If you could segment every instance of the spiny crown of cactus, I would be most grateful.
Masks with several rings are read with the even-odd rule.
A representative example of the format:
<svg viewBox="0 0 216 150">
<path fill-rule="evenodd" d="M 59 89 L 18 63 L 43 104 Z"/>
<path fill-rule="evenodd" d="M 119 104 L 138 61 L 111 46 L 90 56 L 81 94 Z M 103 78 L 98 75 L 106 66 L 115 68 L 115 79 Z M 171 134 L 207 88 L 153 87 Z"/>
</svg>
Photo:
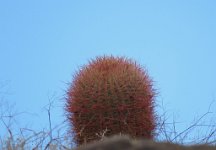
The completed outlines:
<svg viewBox="0 0 216 150">
<path fill-rule="evenodd" d="M 126 134 L 135 137 L 153 138 L 155 126 L 155 118 L 153 109 L 155 93 L 152 85 L 152 81 L 144 70 L 136 62 L 124 57 L 102 56 L 104 57 L 98 57 L 94 60 L 90 61 L 89 64 L 81 68 L 74 77 L 74 79 L 68 91 L 66 110 L 68 113 L 68 118 L 72 126 L 72 130 L 74 133 L 75 142 L 79 145 L 93 140 L 97 140 L 101 138 L 101 136 L 108 136 L 116 134 Z"/>
</svg>

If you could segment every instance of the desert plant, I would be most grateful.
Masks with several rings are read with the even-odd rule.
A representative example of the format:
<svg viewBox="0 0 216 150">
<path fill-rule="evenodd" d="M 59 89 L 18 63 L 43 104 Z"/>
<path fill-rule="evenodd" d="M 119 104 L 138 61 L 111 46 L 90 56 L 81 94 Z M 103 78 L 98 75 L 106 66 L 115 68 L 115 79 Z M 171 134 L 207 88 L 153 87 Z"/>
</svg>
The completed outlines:
<svg viewBox="0 0 216 150">
<path fill-rule="evenodd" d="M 135 137 L 153 138 L 155 126 L 154 102 L 155 92 L 152 85 L 152 81 L 145 70 L 133 60 L 124 57 L 102 56 L 90 61 L 88 65 L 82 67 L 75 75 L 71 85 L 67 93 L 67 99 L 66 108 L 67 116 L 71 124 L 75 142 L 79 145 L 93 140 L 97 140 L 104 136 L 108 136 L 116 134 L 126 134 Z"/>
</svg>

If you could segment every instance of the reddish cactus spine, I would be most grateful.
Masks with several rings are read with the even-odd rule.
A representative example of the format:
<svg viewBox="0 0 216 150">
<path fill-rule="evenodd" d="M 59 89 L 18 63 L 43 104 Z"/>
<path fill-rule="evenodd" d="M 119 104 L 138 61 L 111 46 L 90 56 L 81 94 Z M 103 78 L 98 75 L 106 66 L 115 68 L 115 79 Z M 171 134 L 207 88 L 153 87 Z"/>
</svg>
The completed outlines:
<svg viewBox="0 0 216 150">
<path fill-rule="evenodd" d="M 68 91 L 66 109 L 68 113 L 68 117 L 73 129 L 75 142 L 79 145 L 93 140 L 97 140 L 100 138 L 99 134 L 103 133 L 107 136 L 122 133 L 120 134 L 125 134 L 135 137 L 153 138 L 153 135 L 155 127 L 155 122 L 154 109 L 153 111 L 155 93 L 152 86 L 152 82 L 145 70 L 144 70 L 135 62 L 129 59 L 122 57 L 104 56 L 102 57 L 98 57 L 94 60 L 90 61 L 88 65 L 84 66 L 74 77 L 72 84 Z"/>
</svg>

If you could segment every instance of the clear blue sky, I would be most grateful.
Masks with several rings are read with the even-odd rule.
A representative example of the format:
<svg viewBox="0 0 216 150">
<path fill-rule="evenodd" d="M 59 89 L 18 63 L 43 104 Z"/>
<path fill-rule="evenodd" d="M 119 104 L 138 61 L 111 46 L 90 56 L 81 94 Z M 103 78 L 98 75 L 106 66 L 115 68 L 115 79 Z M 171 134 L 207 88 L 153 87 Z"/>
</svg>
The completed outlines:
<svg viewBox="0 0 216 150">
<path fill-rule="evenodd" d="M 125 56 L 133 59 L 147 68 L 148 72 L 155 82 L 155 87 L 158 91 L 157 103 L 159 104 L 163 101 L 169 114 L 177 114 L 177 120 L 187 124 L 194 119 L 194 116 L 201 115 L 207 111 L 210 104 L 215 99 L 216 89 L 216 0 L 137 0 L 133 1 L 121 0 L 117 1 L 115 0 L 103 1 L 97 0 L 75 1 L 67 0 L 63 1 L 49 0 L 45 1 L 39 0 L 35 1 L 23 0 L 15 1 L 0 0 L 0 81 L 7 84 L 1 91 L 8 91 L 8 94 L 1 94 L 2 99 L 12 104 L 16 103 L 15 110 L 30 112 L 38 115 L 23 115 L 20 119 L 20 126 L 27 124 L 33 128 L 41 128 L 46 127 L 48 121 L 46 111 L 42 108 L 49 102 L 48 98 L 55 94 L 55 106 L 52 112 L 52 121 L 57 124 L 64 120 L 63 111 L 65 91 L 69 87 L 66 83 L 71 82 L 73 74 L 90 59 L 100 55 L 106 55 Z M 212 111 L 216 113 L 214 109 L 216 105 L 213 102 Z"/>
</svg>

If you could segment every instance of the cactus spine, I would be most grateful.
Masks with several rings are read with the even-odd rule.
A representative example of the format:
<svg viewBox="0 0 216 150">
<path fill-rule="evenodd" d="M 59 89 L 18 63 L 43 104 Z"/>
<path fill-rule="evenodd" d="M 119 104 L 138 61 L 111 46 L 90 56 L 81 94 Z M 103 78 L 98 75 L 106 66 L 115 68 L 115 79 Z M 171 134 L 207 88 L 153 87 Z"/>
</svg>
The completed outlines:
<svg viewBox="0 0 216 150">
<path fill-rule="evenodd" d="M 94 140 L 98 140 L 103 133 L 106 136 L 122 133 L 120 134 L 127 134 L 134 137 L 154 138 L 155 121 L 154 110 L 153 111 L 155 93 L 152 86 L 152 82 L 145 70 L 142 69 L 136 62 L 124 57 L 102 56 L 103 57 L 98 57 L 94 60 L 90 61 L 89 64 L 81 68 L 79 72 L 77 72 L 67 93 L 67 98 L 66 109 L 69 121 L 70 121 L 74 135 L 75 142 L 79 145 Z"/>
</svg>

